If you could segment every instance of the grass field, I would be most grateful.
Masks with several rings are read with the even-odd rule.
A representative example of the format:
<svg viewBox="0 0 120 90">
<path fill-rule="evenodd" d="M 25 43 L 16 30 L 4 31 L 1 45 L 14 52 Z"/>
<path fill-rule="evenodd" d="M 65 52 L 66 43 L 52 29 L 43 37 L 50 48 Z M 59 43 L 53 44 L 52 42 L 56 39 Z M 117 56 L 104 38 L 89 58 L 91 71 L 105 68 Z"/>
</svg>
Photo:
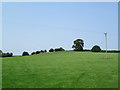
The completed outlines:
<svg viewBox="0 0 120 90">
<path fill-rule="evenodd" d="M 105 53 L 82 52 L 67 51 L 63 52 L 61 52 L 45 53 L 36 55 L 28 56 L 20 56 L 3 58 L 2 63 L 3 67 L 2 70 L 2 87 L 5 88 L 117 88 L 118 86 L 118 54 L 116 53 L 108 53 L 108 59 L 105 58 Z"/>
</svg>

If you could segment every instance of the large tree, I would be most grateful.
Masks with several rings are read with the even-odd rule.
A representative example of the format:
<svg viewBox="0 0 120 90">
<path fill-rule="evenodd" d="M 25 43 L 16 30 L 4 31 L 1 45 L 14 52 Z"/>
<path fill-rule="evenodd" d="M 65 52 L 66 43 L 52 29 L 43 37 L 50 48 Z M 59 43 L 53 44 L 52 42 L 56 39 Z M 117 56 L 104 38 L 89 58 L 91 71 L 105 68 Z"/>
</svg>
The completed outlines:
<svg viewBox="0 0 120 90">
<path fill-rule="evenodd" d="M 78 39 L 74 41 L 74 45 L 71 47 L 74 48 L 75 51 L 82 51 L 84 46 L 84 41 L 82 39 Z"/>
</svg>

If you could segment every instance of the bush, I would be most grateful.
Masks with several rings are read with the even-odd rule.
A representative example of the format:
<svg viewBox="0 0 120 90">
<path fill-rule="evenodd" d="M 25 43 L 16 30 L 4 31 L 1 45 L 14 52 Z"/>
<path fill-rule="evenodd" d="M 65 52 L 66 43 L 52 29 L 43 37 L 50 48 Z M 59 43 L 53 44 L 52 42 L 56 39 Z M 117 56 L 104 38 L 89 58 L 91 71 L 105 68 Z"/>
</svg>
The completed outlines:
<svg viewBox="0 0 120 90">
<path fill-rule="evenodd" d="M 62 47 L 58 48 L 62 51 L 64 51 L 66 50 L 62 48 Z"/>
<path fill-rule="evenodd" d="M 100 46 L 96 45 L 92 47 L 94 48 L 91 49 L 92 52 L 100 52 L 101 50 Z"/>
<path fill-rule="evenodd" d="M 108 53 L 120 53 L 120 50 L 107 50 Z M 106 52 L 106 50 L 101 50 L 101 52 Z"/>
<path fill-rule="evenodd" d="M 0 57 L 2 57 L 2 53 L 0 53 Z"/>
<path fill-rule="evenodd" d="M 32 52 L 31 55 L 37 54 L 36 53 L 36 52 Z"/>
<path fill-rule="evenodd" d="M 1 53 L 3 53 L 1 49 L 0 52 Z"/>
<path fill-rule="evenodd" d="M 30 54 L 28 52 L 24 52 L 23 51 L 22 56 L 28 56 Z"/>
<path fill-rule="evenodd" d="M 8 57 L 12 57 L 13 55 L 13 53 L 8 53 Z"/>
<path fill-rule="evenodd" d="M 42 53 L 44 53 L 44 50 L 39 51 Z"/>
<path fill-rule="evenodd" d="M 55 48 L 55 52 L 60 51 L 58 48 Z"/>
<path fill-rule="evenodd" d="M 0 57 L 12 57 L 13 55 L 13 53 L 0 53 Z"/>
<path fill-rule="evenodd" d="M 2 56 L 0 57 L 7 57 L 7 53 L 2 53 Z"/>
<path fill-rule="evenodd" d="M 65 51 L 61 46 L 60 48 L 56 48 L 55 51 L 55 52 L 60 51 Z"/>
<path fill-rule="evenodd" d="M 47 50 L 44 50 L 44 52 L 47 52 Z"/>
<path fill-rule="evenodd" d="M 36 54 L 40 54 L 41 52 L 40 51 L 36 51 Z"/>
<path fill-rule="evenodd" d="M 90 51 L 92 51 L 88 49 L 84 49 L 83 51 L 87 51 L 85 52 Z"/>
<path fill-rule="evenodd" d="M 52 48 L 48 51 L 50 52 L 54 52 L 54 49 Z"/>
</svg>

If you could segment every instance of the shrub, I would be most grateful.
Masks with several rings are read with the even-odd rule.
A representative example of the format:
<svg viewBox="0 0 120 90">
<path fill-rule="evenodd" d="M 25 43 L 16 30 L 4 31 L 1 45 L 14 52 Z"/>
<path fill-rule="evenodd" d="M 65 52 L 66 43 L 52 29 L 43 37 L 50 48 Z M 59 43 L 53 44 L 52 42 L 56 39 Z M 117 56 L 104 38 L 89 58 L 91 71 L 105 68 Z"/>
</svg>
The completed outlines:
<svg viewBox="0 0 120 90">
<path fill-rule="evenodd" d="M 60 48 L 57 48 L 56 47 L 55 52 L 58 51 L 65 51 L 61 46 Z"/>
<path fill-rule="evenodd" d="M 54 49 L 52 48 L 48 51 L 50 52 L 54 52 Z"/>
<path fill-rule="evenodd" d="M 31 55 L 37 54 L 36 53 L 36 52 L 32 52 Z"/>
<path fill-rule="evenodd" d="M 13 53 L 9 53 L 8 56 L 8 57 L 12 57 L 13 55 Z"/>
<path fill-rule="evenodd" d="M 3 53 L 1 49 L 0 51 L 0 57 L 2 57 L 2 53 Z"/>
<path fill-rule="evenodd" d="M 3 53 L 1 49 L 0 52 L 1 53 Z"/>
<path fill-rule="evenodd" d="M 96 45 L 92 47 L 94 48 L 91 49 L 92 52 L 100 52 L 101 50 L 100 46 Z"/>
<path fill-rule="evenodd" d="M 22 56 L 28 56 L 30 54 L 28 52 L 24 52 L 23 51 Z"/>
<path fill-rule="evenodd" d="M 108 53 L 120 53 L 120 50 L 107 50 Z M 106 50 L 101 50 L 101 52 L 106 52 Z"/>
<path fill-rule="evenodd" d="M 0 57 L 12 57 L 13 55 L 13 53 L 0 53 Z"/>
<path fill-rule="evenodd" d="M 0 53 L 0 57 L 2 57 L 2 53 Z"/>
<path fill-rule="evenodd" d="M 59 49 L 57 48 L 55 48 L 55 52 L 59 51 Z"/>
<path fill-rule="evenodd" d="M 66 50 L 62 48 L 62 47 L 58 48 L 62 51 L 64 51 Z"/>
<path fill-rule="evenodd" d="M 44 50 L 39 51 L 42 53 L 44 53 Z"/>
<path fill-rule="evenodd" d="M 40 51 L 36 51 L 36 54 L 40 54 Z"/>
<path fill-rule="evenodd" d="M 44 52 L 47 52 L 47 50 L 44 50 Z"/>
<path fill-rule="evenodd" d="M 90 51 L 92 50 L 86 49 L 82 50 L 85 51 Z"/>
<path fill-rule="evenodd" d="M 7 53 L 2 53 L 2 56 L 0 57 L 7 57 Z"/>
</svg>

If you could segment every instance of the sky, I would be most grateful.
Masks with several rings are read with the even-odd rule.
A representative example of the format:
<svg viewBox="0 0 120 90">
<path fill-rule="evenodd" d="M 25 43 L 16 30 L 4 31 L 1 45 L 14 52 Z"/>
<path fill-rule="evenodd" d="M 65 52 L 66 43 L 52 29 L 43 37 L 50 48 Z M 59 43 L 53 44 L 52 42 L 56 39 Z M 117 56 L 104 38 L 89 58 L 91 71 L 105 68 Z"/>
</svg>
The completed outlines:
<svg viewBox="0 0 120 90">
<path fill-rule="evenodd" d="M 0 49 L 2 49 L 2 3 L 0 1 Z"/>
<path fill-rule="evenodd" d="M 44 50 L 46 49 L 62 47 L 67 50 L 72 50 L 73 41 L 77 39 L 83 39 L 84 41 L 84 49 L 91 49 L 94 45 L 98 45 L 102 48 L 100 49 L 105 49 L 105 39 L 104 32 L 108 32 L 108 49 L 111 50 L 117 50 L 118 48 L 118 3 L 116 2 L 5 2 L 3 3 L 2 4 L 2 51 L 5 52 L 13 52 L 15 56 L 16 55 L 20 55 L 24 51 L 26 51 L 30 53 L 34 51 Z"/>
</svg>

